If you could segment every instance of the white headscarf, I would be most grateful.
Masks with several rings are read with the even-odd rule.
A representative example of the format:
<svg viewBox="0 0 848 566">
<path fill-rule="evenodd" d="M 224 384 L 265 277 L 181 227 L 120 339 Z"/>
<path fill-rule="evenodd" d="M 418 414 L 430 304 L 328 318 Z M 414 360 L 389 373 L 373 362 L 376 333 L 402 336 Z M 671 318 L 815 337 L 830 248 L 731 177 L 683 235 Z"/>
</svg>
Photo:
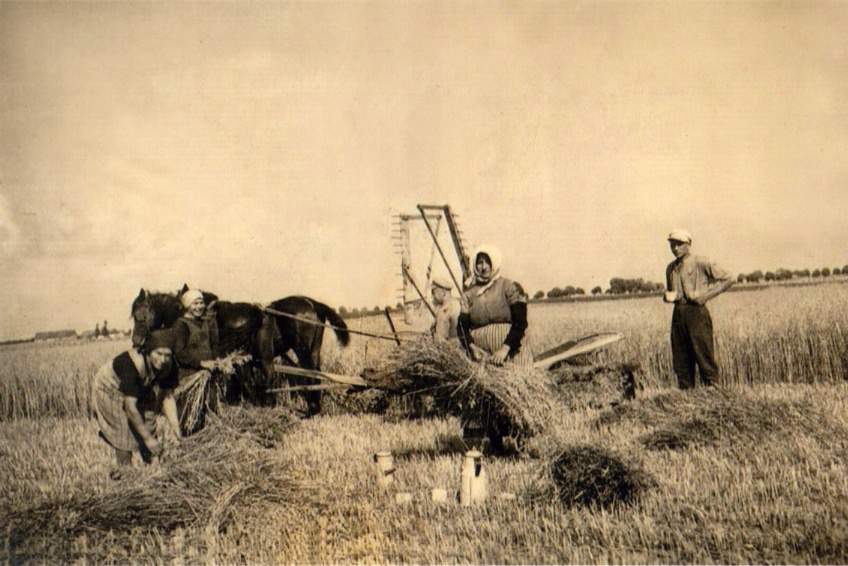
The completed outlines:
<svg viewBox="0 0 848 566">
<path fill-rule="evenodd" d="M 203 299 L 203 296 L 200 290 L 194 289 L 187 289 L 180 297 L 180 301 L 183 307 L 187 309 L 196 299 Z"/>
<path fill-rule="evenodd" d="M 477 247 L 472 254 L 472 269 L 474 276 L 474 284 L 478 284 L 483 286 L 475 293 L 479 295 L 483 294 L 496 280 L 500 278 L 500 273 L 502 262 L 502 255 L 500 251 L 496 246 L 489 244 L 485 244 Z M 491 274 L 488 280 L 482 280 L 476 268 L 477 259 L 480 254 L 485 254 L 489 259 L 491 263 Z"/>
</svg>

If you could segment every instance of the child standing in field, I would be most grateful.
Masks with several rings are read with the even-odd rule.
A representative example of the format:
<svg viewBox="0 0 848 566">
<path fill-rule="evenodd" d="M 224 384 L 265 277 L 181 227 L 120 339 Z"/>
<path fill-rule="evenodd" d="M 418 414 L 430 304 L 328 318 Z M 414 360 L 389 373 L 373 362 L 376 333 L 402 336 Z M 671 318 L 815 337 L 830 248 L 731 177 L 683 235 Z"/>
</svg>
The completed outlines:
<svg viewBox="0 0 848 566">
<path fill-rule="evenodd" d="M 702 383 L 707 386 L 715 385 L 719 375 L 719 371 L 715 356 L 712 320 L 705 303 L 732 287 L 733 279 L 729 273 L 705 257 L 691 254 L 692 236 L 687 230 L 677 229 L 669 233 L 668 240 L 671 251 L 675 258 L 666 268 L 666 291 L 663 301 L 674 304 L 671 328 L 671 340 L 674 371 L 681 389 L 688 389 L 695 386 L 696 366 L 699 370 Z"/>
<path fill-rule="evenodd" d="M 432 283 L 432 295 L 433 305 L 435 309 L 435 318 L 431 328 L 431 334 L 436 340 L 445 341 L 457 338 L 457 325 L 461 310 L 460 304 L 459 300 L 452 296 L 451 292 L 452 288 L 451 281 L 443 277 L 434 277 Z"/>
</svg>

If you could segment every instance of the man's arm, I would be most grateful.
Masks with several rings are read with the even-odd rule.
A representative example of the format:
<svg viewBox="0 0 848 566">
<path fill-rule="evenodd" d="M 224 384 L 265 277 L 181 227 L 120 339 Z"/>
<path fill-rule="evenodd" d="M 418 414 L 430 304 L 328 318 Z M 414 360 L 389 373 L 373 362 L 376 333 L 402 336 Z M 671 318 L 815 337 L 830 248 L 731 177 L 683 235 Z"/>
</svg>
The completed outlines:
<svg viewBox="0 0 848 566">
<path fill-rule="evenodd" d="M 673 303 L 678 302 L 679 298 L 679 290 L 673 290 L 673 263 L 667 266 L 666 271 L 666 292 L 663 297 L 663 301 L 667 303 Z M 677 293 L 674 299 L 671 298 L 671 293 Z"/>
<path fill-rule="evenodd" d="M 704 267 L 707 275 L 711 283 L 708 290 L 694 300 L 697 304 L 702 305 L 724 292 L 734 284 L 735 280 L 731 273 L 712 262 L 708 262 Z"/>
</svg>

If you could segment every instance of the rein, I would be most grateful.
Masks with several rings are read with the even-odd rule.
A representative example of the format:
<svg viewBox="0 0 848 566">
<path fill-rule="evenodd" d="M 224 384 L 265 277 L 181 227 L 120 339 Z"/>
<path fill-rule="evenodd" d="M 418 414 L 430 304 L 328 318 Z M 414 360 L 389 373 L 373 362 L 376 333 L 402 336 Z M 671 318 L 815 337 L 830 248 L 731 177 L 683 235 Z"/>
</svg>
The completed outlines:
<svg viewBox="0 0 848 566">
<path fill-rule="evenodd" d="M 398 340 L 405 341 L 412 341 L 412 339 L 398 337 L 371 333 L 345 328 L 337 327 L 328 323 L 324 323 L 319 320 L 310 319 L 287 313 L 263 306 L 259 306 L 262 311 L 272 315 L 285 317 L 316 326 L 326 326 L 334 330 L 345 331 L 349 333 L 361 335 L 368 337 L 392 341 L 395 342 Z"/>
</svg>

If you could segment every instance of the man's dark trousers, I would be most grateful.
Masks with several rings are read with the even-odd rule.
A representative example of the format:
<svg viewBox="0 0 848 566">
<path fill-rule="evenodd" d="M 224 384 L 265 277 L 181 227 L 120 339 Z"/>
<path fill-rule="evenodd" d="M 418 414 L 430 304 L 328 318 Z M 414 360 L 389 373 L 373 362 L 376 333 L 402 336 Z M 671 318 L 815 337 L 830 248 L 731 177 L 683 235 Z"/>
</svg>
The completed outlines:
<svg viewBox="0 0 848 566">
<path fill-rule="evenodd" d="M 715 357 L 712 322 L 708 309 L 704 306 L 687 302 L 675 304 L 672 320 L 671 335 L 673 362 L 673 368 L 678 379 L 680 389 L 688 389 L 695 386 L 696 365 L 700 370 L 701 379 L 704 385 L 715 385 L 719 372 Z"/>
</svg>

